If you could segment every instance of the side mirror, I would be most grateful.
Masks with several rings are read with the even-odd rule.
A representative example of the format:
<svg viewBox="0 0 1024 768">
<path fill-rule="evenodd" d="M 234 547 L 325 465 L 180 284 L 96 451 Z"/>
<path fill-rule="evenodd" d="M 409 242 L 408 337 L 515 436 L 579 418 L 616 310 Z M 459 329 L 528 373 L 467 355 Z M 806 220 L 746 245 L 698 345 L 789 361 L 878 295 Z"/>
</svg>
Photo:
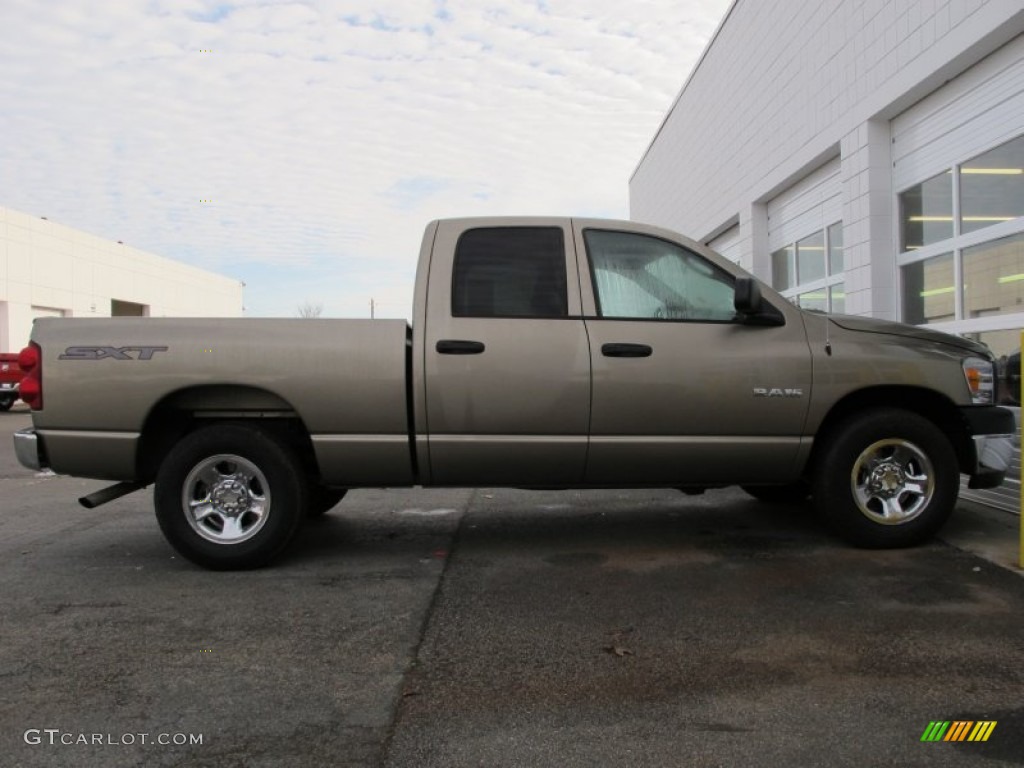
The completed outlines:
<svg viewBox="0 0 1024 768">
<path fill-rule="evenodd" d="M 756 315 L 762 311 L 762 297 L 759 285 L 756 280 L 748 276 L 741 276 L 736 279 L 734 289 L 734 307 L 737 313 L 743 316 Z"/>
<path fill-rule="evenodd" d="M 734 288 L 734 305 L 738 321 L 746 325 L 767 326 L 785 326 L 785 318 L 781 312 L 769 302 L 763 300 L 759 284 L 755 279 L 749 276 L 736 277 Z"/>
</svg>

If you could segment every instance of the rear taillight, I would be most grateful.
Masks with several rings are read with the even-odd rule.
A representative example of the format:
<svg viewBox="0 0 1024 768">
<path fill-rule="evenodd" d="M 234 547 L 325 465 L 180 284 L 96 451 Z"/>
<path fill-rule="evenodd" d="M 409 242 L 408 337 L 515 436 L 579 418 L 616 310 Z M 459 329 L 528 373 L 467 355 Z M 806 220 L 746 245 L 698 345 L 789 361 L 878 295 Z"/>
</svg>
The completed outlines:
<svg viewBox="0 0 1024 768">
<path fill-rule="evenodd" d="M 18 360 L 19 366 L 24 374 L 19 386 L 19 397 L 33 410 L 41 410 L 43 405 L 42 388 L 42 361 L 41 350 L 38 344 L 31 341 L 29 346 L 23 349 L 19 354 Z"/>
</svg>

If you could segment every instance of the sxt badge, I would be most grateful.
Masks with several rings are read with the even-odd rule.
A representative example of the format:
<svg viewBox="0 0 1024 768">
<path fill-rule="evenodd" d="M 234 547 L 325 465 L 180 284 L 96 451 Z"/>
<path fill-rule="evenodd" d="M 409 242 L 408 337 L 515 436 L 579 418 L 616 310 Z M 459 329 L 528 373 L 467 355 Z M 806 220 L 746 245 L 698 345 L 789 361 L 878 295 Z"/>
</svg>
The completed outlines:
<svg viewBox="0 0 1024 768">
<path fill-rule="evenodd" d="M 127 346 L 118 348 L 107 346 L 84 347 L 69 347 L 59 356 L 58 360 L 100 360 L 104 359 L 148 361 L 152 359 L 155 353 L 169 350 L 167 346 Z"/>
</svg>

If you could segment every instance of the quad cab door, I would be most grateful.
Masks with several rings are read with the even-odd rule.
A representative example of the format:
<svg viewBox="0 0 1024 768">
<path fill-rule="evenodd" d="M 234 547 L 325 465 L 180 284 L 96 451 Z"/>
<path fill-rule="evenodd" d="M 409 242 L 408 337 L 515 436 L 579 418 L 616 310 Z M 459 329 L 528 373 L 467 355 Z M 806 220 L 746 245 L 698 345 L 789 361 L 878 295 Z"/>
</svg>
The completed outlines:
<svg viewBox="0 0 1024 768">
<path fill-rule="evenodd" d="M 743 321 L 734 310 L 734 282 L 740 270 L 704 247 L 661 230 L 632 225 L 618 232 L 606 222 L 575 220 L 574 235 L 581 260 L 583 306 L 590 343 L 593 381 L 590 447 L 585 477 L 587 484 L 642 484 L 700 485 L 795 481 L 801 436 L 811 394 L 811 357 L 800 312 L 774 295 L 767 300 L 770 311 L 761 325 Z"/>
<path fill-rule="evenodd" d="M 590 407 L 590 353 L 582 315 L 574 238 L 569 219 L 531 219 L 515 225 L 506 220 L 440 221 L 434 240 L 427 288 L 423 356 L 428 467 L 420 467 L 432 485 L 575 486 L 582 482 L 586 457 Z"/>
</svg>

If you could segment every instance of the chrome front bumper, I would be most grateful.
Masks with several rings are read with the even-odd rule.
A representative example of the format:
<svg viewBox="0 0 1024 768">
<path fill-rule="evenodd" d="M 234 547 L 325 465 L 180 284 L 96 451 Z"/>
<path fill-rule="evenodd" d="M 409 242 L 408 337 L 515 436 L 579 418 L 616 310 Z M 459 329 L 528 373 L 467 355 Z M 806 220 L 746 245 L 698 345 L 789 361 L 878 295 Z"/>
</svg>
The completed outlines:
<svg viewBox="0 0 1024 768">
<path fill-rule="evenodd" d="M 1015 435 L 1006 434 L 1002 435 L 977 435 L 973 437 L 976 459 L 976 467 L 969 480 L 968 487 L 972 489 L 981 489 L 997 487 L 1001 485 L 1010 466 L 1015 446 Z"/>
<path fill-rule="evenodd" d="M 43 469 L 46 465 L 43 459 L 41 449 L 41 443 L 34 429 L 29 428 L 16 431 L 13 435 L 14 448 L 17 459 L 25 467 L 38 471 Z"/>
</svg>

